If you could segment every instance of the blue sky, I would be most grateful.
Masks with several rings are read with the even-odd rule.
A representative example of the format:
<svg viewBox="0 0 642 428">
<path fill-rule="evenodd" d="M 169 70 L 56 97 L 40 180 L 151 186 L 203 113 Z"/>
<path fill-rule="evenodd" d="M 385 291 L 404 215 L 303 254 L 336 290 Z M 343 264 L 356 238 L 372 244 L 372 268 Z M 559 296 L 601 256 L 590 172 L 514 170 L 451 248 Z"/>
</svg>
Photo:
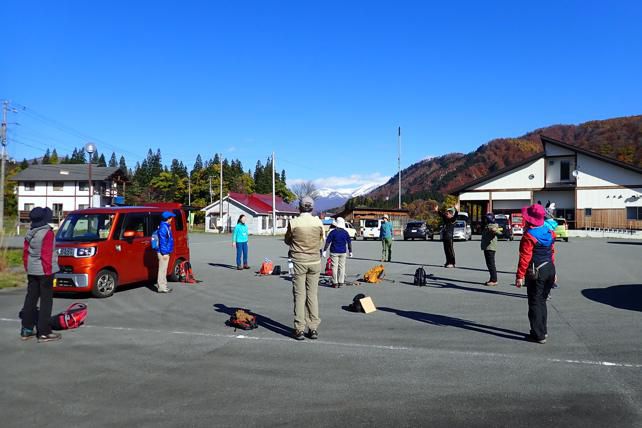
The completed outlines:
<svg viewBox="0 0 642 428">
<path fill-rule="evenodd" d="M 352 187 L 396 173 L 396 129 L 403 127 L 402 167 L 429 156 L 473 150 L 494 137 L 517 136 L 539 127 L 642 113 L 642 6 L 640 2 L 546 1 L 539 2 L 271 1 L 127 1 L 22 1 L 3 3 L 3 53 L 0 65 L 0 95 L 30 109 L 10 116 L 22 126 L 10 126 L 9 154 L 17 159 L 41 155 L 47 146 L 65 152 L 91 138 L 105 154 L 124 154 L 130 164 L 144 156 L 148 148 L 160 148 L 166 163 L 176 156 L 190 166 L 199 152 L 207 158 L 218 152 L 241 159 L 247 169 L 276 151 L 278 169 L 285 168 L 289 179 L 316 179 L 319 186 Z M 62 133 L 60 123 L 72 128 Z"/>
</svg>

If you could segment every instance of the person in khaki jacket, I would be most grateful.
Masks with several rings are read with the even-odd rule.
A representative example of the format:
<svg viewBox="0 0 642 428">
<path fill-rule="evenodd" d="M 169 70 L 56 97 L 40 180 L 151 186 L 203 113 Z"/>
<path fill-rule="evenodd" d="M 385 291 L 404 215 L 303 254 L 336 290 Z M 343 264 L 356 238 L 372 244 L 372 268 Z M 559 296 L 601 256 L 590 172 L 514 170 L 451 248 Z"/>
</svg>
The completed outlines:
<svg viewBox="0 0 642 428">
<path fill-rule="evenodd" d="M 297 340 L 304 340 L 305 330 L 308 327 L 308 339 L 318 339 L 318 329 L 320 322 L 318 307 L 318 285 L 321 268 L 321 251 L 325 239 L 323 225 L 319 218 L 311 214 L 314 207 L 314 202 L 312 198 L 306 196 L 301 199 L 299 209 L 301 213 L 300 216 L 291 220 L 285 237 L 285 243 L 290 246 L 289 254 L 293 263 L 294 327 L 293 338 Z"/>
</svg>

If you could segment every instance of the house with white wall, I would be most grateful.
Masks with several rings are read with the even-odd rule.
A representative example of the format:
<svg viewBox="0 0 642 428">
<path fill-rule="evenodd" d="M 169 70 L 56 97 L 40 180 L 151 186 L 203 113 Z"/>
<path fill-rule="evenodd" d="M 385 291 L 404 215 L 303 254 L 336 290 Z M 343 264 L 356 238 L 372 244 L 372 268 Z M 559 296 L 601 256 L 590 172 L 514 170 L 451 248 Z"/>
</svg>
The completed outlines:
<svg viewBox="0 0 642 428">
<path fill-rule="evenodd" d="M 21 222 L 27 222 L 29 211 L 38 206 L 51 208 L 54 213 L 54 219 L 62 219 L 68 212 L 84 208 L 113 205 L 116 197 L 123 194 L 127 179 L 121 170 L 115 167 L 102 167 L 92 166 L 92 188 L 90 193 L 88 164 L 59 164 L 57 165 L 32 165 L 17 174 L 11 179 L 16 182 L 16 190 L 18 202 L 18 214 Z"/>
<path fill-rule="evenodd" d="M 249 233 L 253 235 L 272 235 L 273 223 L 272 194 L 246 194 L 231 192 L 222 199 L 223 217 L 220 216 L 221 208 L 221 201 L 216 201 L 201 210 L 205 213 L 205 232 L 231 232 L 236 225 L 240 214 L 245 214 Z M 290 220 L 299 215 L 299 211 L 287 204 L 278 196 L 276 196 L 276 233 L 281 234 L 286 232 Z"/>
<path fill-rule="evenodd" d="M 585 229 L 595 228 L 606 229 L 642 229 L 642 169 L 637 167 L 542 135 L 543 152 L 514 165 L 468 183 L 452 192 L 459 197 L 460 208 L 474 214 L 473 218 L 486 212 L 509 214 L 519 212 L 521 207 L 539 202 L 545 205 L 549 201 L 556 203 L 557 216 L 566 219 L 570 228 Z"/>
</svg>

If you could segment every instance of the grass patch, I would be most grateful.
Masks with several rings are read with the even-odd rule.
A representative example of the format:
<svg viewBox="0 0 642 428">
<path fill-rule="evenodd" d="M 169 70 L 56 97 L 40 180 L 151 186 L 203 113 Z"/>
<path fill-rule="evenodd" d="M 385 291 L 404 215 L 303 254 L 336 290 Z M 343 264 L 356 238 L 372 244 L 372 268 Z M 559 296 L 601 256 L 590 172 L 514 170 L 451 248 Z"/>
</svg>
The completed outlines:
<svg viewBox="0 0 642 428">
<path fill-rule="evenodd" d="M 0 274 L 0 289 L 5 288 L 12 288 L 20 286 L 24 286 L 26 283 L 26 275 L 23 273 L 8 271 L 2 271 Z"/>
</svg>

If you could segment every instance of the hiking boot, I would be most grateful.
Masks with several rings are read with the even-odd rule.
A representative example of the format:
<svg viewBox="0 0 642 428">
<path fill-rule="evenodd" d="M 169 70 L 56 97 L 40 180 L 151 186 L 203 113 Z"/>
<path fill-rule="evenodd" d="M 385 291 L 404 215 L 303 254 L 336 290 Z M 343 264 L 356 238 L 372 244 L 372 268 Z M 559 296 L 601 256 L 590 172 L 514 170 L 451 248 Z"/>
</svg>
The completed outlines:
<svg viewBox="0 0 642 428">
<path fill-rule="evenodd" d="M 338 284 L 339 288 L 340 288 L 346 285 L 344 284 L 346 283 L 340 283 Z"/>
<path fill-rule="evenodd" d="M 305 336 L 304 337 L 304 332 L 299 330 L 294 330 L 292 336 L 295 340 L 299 341 L 304 340 Z"/>
<path fill-rule="evenodd" d="M 316 330 L 309 330 L 308 337 L 309 339 L 314 340 L 318 339 L 318 331 Z"/>
<path fill-rule="evenodd" d="M 21 330 L 20 337 L 21 335 L 21 340 L 25 341 L 37 336 L 33 329 L 28 329 L 23 327 Z"/>
<path fill-rule="evenodd" d="M 158 288 L 157 293 L 166 294 L 170 293 L 174 290 L 172 288 L 169 288 L 165 289 L 159 289 Z"/>
<path fill-rule="evenodd" d="M 246 265 L 243 266 L 243 269 L 250 269 L 250 266 L 246 264 Z"/>
<path fill-rule="evenodd" d="M 334 288 L 337 288 L 341 285 L 337 284 L 332 284 L 333 289 Z"/>
<path fill-rule="evenodd" d="M 535 336 L 531 334 L 530 334 L 526 336 L 526 340 L 533 343 L 544 344 L 546 343 L 546 338 L 539 339 Z"/>
<path fill-rule="evenodd" d="M 453 264 L 448 264 L 444 266 L 447 268 L 455 268 L 455 265 Z"/>
<path fill-rule="evenodd" d="M 38 338 L 38 343 L 42 343 L 46 342 L 57 341 L 61 339 L 62 335 L 58 333 L 53 333 L 53 332 L 46 335 L 38 335 L 37 340 Z"/>
<path fill-rule="evenodd" d="M 487 286 L 496 286 L 499 284 L 495 281 L 488 281 L 484 284 Z"/>
<path fill-rule="evenodd" d="M 239 265 L 238 265 L 236 269 L 239 270 L 243 270 L 243 267 Z"/>
</svg>

